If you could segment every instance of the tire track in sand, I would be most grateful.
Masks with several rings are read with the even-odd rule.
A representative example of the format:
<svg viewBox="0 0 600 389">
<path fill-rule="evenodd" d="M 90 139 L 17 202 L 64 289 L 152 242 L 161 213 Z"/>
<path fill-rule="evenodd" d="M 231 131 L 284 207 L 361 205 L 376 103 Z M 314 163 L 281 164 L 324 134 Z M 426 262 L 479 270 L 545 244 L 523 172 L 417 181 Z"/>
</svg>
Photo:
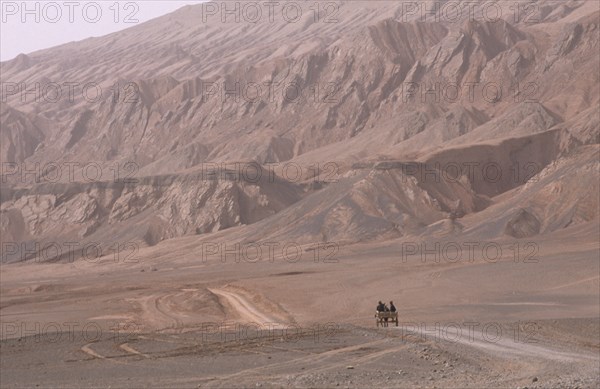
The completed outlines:
<svg viewBox="0 0 600 389">
<path fill-rule="evenodd" d="M 391 327 L 407 333 L 410 333 L 429 339 L 427 340 L 442 341 L 469 346 L 494 355 L 498 357 L 509 359 L 517 357 L 537 358 L 539 360 L 550 360 L 570 363 L 578 361 L 599 361 L 598 356 L 594 356 L 590 354 L 576 353 L 561 351 L 542 346 L 533 342 L 520 341 L 507 337 L 491 340 L 487 338 L 482 332 L 476 331 L 470 332 L 469 336 L 465 336 L 461 331 L 454 328 L 445 328 L 445 335 L 440 337 L 434 336 L 422 329 L 400 327 Z"/>
<path fill-rule="evenodd" d="M 245 297 L 239 294 L 221 289 L 208 289 L 210 292 L 223 299 L 232 307 L 240 318 L 241 319 L 251 323 L 264 324 L 268 323 L 277 326 L 283 326 L 286 324 L 265 312 L 262 312 L 245 298 Z"/>
</svg>

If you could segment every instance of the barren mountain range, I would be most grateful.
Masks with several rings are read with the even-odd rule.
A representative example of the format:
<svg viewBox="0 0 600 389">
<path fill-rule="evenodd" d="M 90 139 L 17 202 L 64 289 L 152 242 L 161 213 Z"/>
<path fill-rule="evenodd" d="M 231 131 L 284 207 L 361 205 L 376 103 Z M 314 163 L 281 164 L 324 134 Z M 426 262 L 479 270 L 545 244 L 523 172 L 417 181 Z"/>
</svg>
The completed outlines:
<svg viewBox="0 0 600 389">
<path fill-rule="evenodd" d="M 582 279 L 585 268 L 572 269 L 559 255 L 589 250 L 571 260 L 583 262 L 592 273 L 596 270 L 600 227 L 600 6 L 595 0 L 498 1 L 484 11 L 466 1 L 377 1 L 291 2 L 302 11 L 285 15 L 277 5 L 271 19 L 264 6 L 259 16 L 242 1 L 240 15 L 221 13 L 225 3 L 197 4 L 122 31 L 27 54 L 1 64 L 2 93 L 0 143 L 2 174 L 0 226 L 3 265 L 77 263 L 86 244 L 100 244 L 102 256 L 111 255 L 113 245 L 134 244 L 153 266 L 191 269 L 204 244 L 295 243 L 309 253 L 335 246 L 342 257 L 361 258 L 356 268 L 368 273 L 368 256 L 380 264 L 405 242 L 446 241 L 546 242 L 549 274 L 526 282 L 517 273 L 484 273 L 492 279 L 485 301 L 508 305 L 520 286 L 535 296 L 560 284 L 559 297 L 584 302 L 553 316 L 537 306 L 528 313 L 539 319 L 590 317 L 596 310 L 598 278 Z M 321 308 L 376 284 L 376 275 L 362 281 L 348 267 L 334 284 L 312 267 L 297 274 L 311 273 L 328 294 L 297 297 L 304 285 L 286 268 L 278 270 L 281 276 L 263 281 L 240 281 L 239 287 L 185 289 L 174 294 L 127 295 L 146 315 L 145 331 L 167 325 L 145 311 L 155 299 L 156 313 L 162 301 L 174 312 L 188 312 L 179 324 L 193 323 L 198 310 L 220 318 L 233 305 L 244 306 L 246 318 L 265 317 L 248 307 L 253 300 L 282 321 L 339 317 Z M 420 318 L 453 318 L 445 308 L 446 296 L 416 297 L 418 275 L 399 286 L 386 285 L 382 290 L 424 303 L 411 313 Z M 35 278 L 21 279 L 17 267 L 3 271 L 11 284 L 2 291 L 18 297 Z M 61 278 L 91 271 L 84 277 L 98 277 L 106 271 L 85 263 L 78 271 L 61 267 Z M 239 275 L 213 270 L 204 278 L 234 283 Z M 461 288 L 482 274 L 456 276 L 444 286 Z M 123 308 L 118 297 L 98 303 L 111 316 L 111 304 Z M 17 308 L 22 300 L 4 300 L 2 310 Z M 514 292 L 491 293 L 504 281 Z M 464 293 L 456 313 L 473 301 Z M 239 279 L 256 273 L 256 268 L 244 267 Z M 356 307 L 368 312 L 373 301 L 362 301 Z M 143 287 L 164 283 L 166 279 L 157 277 Z M 260 290 L 264 297 L 251 298 L 248 290 Z M 130 292 L 116 275 L 114 286 Z M 86 289 L 80 279 L 68 287 Z M 427 270 L 426 285 L 437 285 Z M 475 387 L 492 381 L 462 382 Z M 306 386 L 334 385 L 316 380 Z M 378 298 L 372 289 L 361 297 Z"/>
<path fill-rule="evenodd" d="M 515 13 L 504 7 L 504 18 L 471 17 L 466 10 L 452 20 L 416 12 L 401 2 L 336 2 L 335 15 L 319 19 L 307 12 L 295 23 L 262 18 L 255 25 L 206 15 L 206 6 L 190 6 L 125 31 L 20 56 L 1 65 L 5 102 L 2 106 L 2 155 L 4 188 L 2 198 L 2 233 L 12 241 L 67 240 L 72 237 L 110 242 L 111 234 L 140 239 L 151 245 L 170 237 L 211 232 L 268 219 L 269 229 L 257 228 L 261 236 L 286 235 L 294 239 L 357 241 L 422 233 L 432 224 L 449 218 L 451 211 L 464 218 L 461 229 L 479 228 L 494 234 L 539 234 L 598 219 L 597 145 L 599 141 L 598 5 L 590 1 L 535 1 L 536 14 L 515 23 Z M 498 228 L 487 228 L 474 216 L 482 211 L 488 215 L 484 223 L 504 223 Z M 548 185 L 527 182 L 552 175 Z M 221 173 L 229 167 L 234 179 Z M 126 182 L 142 176 L 138 183 Z"/>
</svg>

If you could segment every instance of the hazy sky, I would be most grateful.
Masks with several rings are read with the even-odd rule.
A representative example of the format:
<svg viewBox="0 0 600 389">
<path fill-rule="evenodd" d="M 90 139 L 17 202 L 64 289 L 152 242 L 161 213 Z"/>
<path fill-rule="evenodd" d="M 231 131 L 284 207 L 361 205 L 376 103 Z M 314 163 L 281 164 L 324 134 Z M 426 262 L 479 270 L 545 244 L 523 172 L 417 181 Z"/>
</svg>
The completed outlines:
<svg viewBox="0 0 600 389">
<path fill-rule="evenodd" d="M 27 53 L 73 41 L 77 41 L 93 36 L 97 37 L 133 26 L 154 18 L 171 12 L 187 4 L 198 4 L 201 0 L 189 0 L 185 1 L 173 0 L 134 1 L 120 0 L 75 1 L 71 0 L 42 1 L 0 0 L 1 17 L 0 22 L 0 60 L 5 61 L 13 58 L 21 53 Z"/>
</svg>

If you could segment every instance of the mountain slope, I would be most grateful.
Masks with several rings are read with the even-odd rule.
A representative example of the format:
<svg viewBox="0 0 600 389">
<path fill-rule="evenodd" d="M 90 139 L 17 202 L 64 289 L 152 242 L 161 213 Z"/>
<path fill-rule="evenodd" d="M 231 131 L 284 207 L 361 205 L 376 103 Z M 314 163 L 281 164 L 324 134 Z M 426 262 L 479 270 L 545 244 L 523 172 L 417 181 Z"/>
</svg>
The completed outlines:
<svg viewBox="0 0 600 389">
<path fill-rule="evenodd" d="M 464 231 L 487 231 L 484 224 L 506 226 L 505 216 L 515 219 L 505 233 L 516 235 L 555 230 L 570 225 L 546 220 L 566 220 L 563 211 L 541 217 L 537 212 L 489 214 L 505 201 L 516 209 L 530 209 L 528 196 L 518 195 L 532 177 L 568 158 L 591 154 L 600 141 L 598 112 L 600 76 L 599 38 L 600 12 L 593 2 L 571 1 L 567 4 L 548 0 L 536 2 L 536 17 L 517 17 L 509 4 L 502 3 L 503 17 L 496 21 L 464 14 L 451 20 L 442 13 L 425 17 L 391 1 L 343 1 L 335 3 L 335 16 L 305 12 L 297 22 L 264 18 L 254 24 L 204 15 L 202 5 L 191 6 L 124 31 L 29 54 L 1 64 L 0 82 L 26 85 L 77 82 L 73 99 L 28 98 L 17 91 L 3 96 L 0 161 L 13 170 L 3 170 L 1 231 L 14 241 L 53 240 L 77 236 L 107 242 L 124 237 L 152 245 L 166 239 L 189 234 L 207 234 L 242 225 L 247 240 L 270 236 L 278 239 L 359 241 L 418 235 L 437 223 L 464 218 Z M 277 181 L 256 183 L 195 180 L 193 174 L 211 163 L 241 163 L 275 166 Z M 452 165 L 499 166 L 503 174 L 496 182 L 479 174 L 434 180 L 407 174 L 404 163 L 444 175 Z M 127 178 L 140 177 L 140 186 L 112 184 L 115 166 L 129 167 Z M 564 168 L 551 173 L 552 181 L 570 182 L 571 170 Z M 56 166 L 80 165 L 76 173 L 56 175 Z M 98 97 L 82 94 L 83 84 L 97 83 Z M 85 181 L 89 165 L 102 171 L 95 179 Z M 520 223 L 538 227 L 520 233 Z M 475 214 L 489 215 L 480 224 Z M 599 220 L 593 212 L 590 222 Z"/>
</svg>

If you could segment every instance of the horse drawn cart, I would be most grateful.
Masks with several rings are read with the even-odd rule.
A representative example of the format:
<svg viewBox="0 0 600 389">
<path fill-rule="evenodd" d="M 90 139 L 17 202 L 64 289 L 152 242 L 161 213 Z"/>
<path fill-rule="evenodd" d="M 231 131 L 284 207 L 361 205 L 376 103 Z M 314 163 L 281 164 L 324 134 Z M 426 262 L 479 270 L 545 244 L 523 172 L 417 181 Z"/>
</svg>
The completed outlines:
<svg viewBox="0 0 600 389">
<path fill-rule="evenodd" d="M 396 326 L 398 326 L 398 312 L 384 311 L 378 311 L 375 315 L 377 327 L 381 326 L 383 327 L 387 327 L 389 322 L 395 323 Z"/>
</svg>

